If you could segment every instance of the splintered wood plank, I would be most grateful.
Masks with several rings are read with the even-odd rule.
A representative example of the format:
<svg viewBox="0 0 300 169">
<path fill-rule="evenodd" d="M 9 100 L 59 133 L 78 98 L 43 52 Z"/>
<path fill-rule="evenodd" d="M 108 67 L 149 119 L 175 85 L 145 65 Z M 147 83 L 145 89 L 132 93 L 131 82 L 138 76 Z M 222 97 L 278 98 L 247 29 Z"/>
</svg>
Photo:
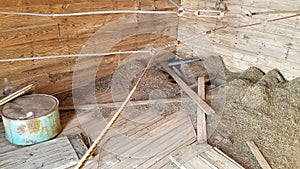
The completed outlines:
<svg viewBox="0 0 300 169">
<path fill-rule="evenodd" d="M 68 166 L 78 161 L 77 155 L 67 137 L 63 137 L 45 142 L 9 152 L 0 154 L 0 169 L 33 169 L 37 168 L 44 169 L 50 169 L 59 168 L 62 166 Z"/>
<path fill-rule="evenodd" d="M 217 152 L 214 148 L 207 144 L 192 144 L 177 150 L 173 153 L 170 156 L 170 160 L 178 167 L 184 169 L 196 169 L 200 168 L 215 169 L 245 169 L 237 163 L 219 150 Z"/>
<path fill-rule="evenodd" d="M 165 63 L 163 63 L 161 64 L 167 73 L 168 73 L 172 76 L 177 83 L 183 90 L 198 106 L 198 107 L 208 115 L 214 114 L 215 112 L 208 104 L 201 99 L 200 98 L 183 80 Z"/>
<path fill-rule="evenodd" d="M 223 152 L 216 147 L 213 147 L 213 149 L 217 152 L 222 155 L 230 161 L 240 168 L 243 169 L 243 167 L 238 163 L 232 159 Z"/>
<path fill-rule="evenodd" d="M 175 165 L 170 161 L 171 162 L 169 162 L 160 168 L 161 169 L 177 169 L 179 168 Z"/>
<path fill-rule="evenodd" d="M 197 141 L 200 143 L 206 143 L 207 141 L 206 121 L 206 116 L 204 112 L 198 107 L 197 108 Z M 198 80 L 198 93 L 199 97 L 203 100 L 205 100 L 205 78 L 203 77 L 199 77 Z"/>
<path fill-rule="evenodd" d="M 243 169 L 239 166 L 235 164 L 237 163 L 232 162 L 232 160 L 228 160 L 228 158 L 219 153 L 213 149 L 209 149 L 211 150 L 206 151 L 203 153 L 199 155 L 215 166 L 220 169 Z"/>
<path fill-rule="evenodd" d="M 247 144 L 253 154 L 262 168 L 265 169 L 271 169 L 270 165 L 268 163 L 258 148 L 253 141 L 248 141 Z"/>
<path fill-rule="evenodd" d="M 204 169 L 214 169 L 213 167 L 201 159 L 197 157 L 194 157 L 194 158 L 188 161 L 184 164 L 183 165 L 184 168 L 187 169 L 195 169 L 199 168 Z"/>
<path fill-rule="evenodd" d="M 210 145 L 206 144 L 200 144 L 196 145 L 192 144 L 193 145 L 189 145 L 177 150 L 169 156 L 170 160 L 175 164 L 176 164 L 176 166 L 180 167 L 184 164 L 198 155 L 212 148 Z"/>
</svg>

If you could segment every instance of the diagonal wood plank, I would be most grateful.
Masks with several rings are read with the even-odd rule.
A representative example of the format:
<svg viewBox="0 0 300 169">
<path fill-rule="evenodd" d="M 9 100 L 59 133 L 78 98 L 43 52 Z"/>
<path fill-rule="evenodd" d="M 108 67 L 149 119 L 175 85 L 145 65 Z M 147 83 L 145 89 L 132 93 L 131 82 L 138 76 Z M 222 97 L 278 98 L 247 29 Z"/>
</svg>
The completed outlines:
<svg viewBox="0 0 300 169">
<path fill-rule="evenodd" d="M 268 163 L 261 152 L 260 151 L 253 141 L 248 141 L 247 144 L 253 154 L 259 163 L 260 165 L 263 169 L 271 169 L 270 165 Z"/>
<path fill-rule="evenodd" d="M 207 103 L 200 99 L 200 97 L 184 82 L 169 66 L 165 63 L 161 63 L 162 66 L 165 70 L 168 73 L 172 76 L 177 83 L 184 91 L 198 106 L 201 110 L 202 110 L 208 115 L 214 114 L 215 112 Z"/>
</svg>

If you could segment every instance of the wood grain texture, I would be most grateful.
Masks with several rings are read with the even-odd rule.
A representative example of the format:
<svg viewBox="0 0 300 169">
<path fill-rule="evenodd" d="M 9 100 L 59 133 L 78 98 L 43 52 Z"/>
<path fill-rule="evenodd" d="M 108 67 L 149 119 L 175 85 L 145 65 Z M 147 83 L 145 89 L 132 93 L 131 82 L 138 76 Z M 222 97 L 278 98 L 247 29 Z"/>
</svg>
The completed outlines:
<svg viewBox="0 0 300 169">
<path fill-rule="evenodd" d="M 204 112 L 198 107 L 197 108 L 197 141 L 200 143 L 206 143 L 207 141 L 206 121 L 206 116 Z M 198 80 L 198 95 L 204 102 L 205 100 L 205 94 L 206 96 L 205 87 L 205 78 L 203 77 L 199 77 Z"/>
<path fill-rule="evenodd" d="M 200 98 L 188 85 L 175 73 L 166 63 L 163 63 L 161 64 L 165 71 L 171 75 L 177 83 L 182 89 L 198 106 L 198 107 L 208 115 L 215 113 L 213 109 L 206 103 L 201 99 Z"/>
<path fill-rule="evenodd" d="M 128 15 L 120 14 L 114 14 L 110 15 L 99 15 L 71 17 L 41 17 L 13 15 L 0 15 L 0 54 L 1 58 L 27 58 L 39 56 L 43 56 L 67 54 L 76 54 L 80 53 L 88 39 L 98 30 L 108 23 L 116 20 Z M 2 70 L 0 73 L 0 90 L 2 87 L 1 79 L 6 77 L 10 80 L 14 88 L 24 84 L 33 83 L 37 86 L 37 92 L 52 94 L 71 89 L 72 76 L 76 59 L 74 58 L 62 58 L 60 59 L 53 59 L 7 63 L 0 63 Z M 39 13 L 68 13 L 109 10 L 137 10 L 143 8 L 147 10 L 175 10 L 175 8 L 165 0 L 160 0 L 156 1 L 150 0 L 141 1 L 137 0 L 122 0 L 104 1 L 93 0 L 88 2 L 83 0 L 68 1 L 44 1 L 30 0 L 21 1 L 14 0 L 10 1 L 5 1 L 0 4 L 0 11 L 30 12 Z M 149 34 L 139 37 L 131 37 L 117 44 L 111 51 L 133 50 L 145 48 L 147 45 L 155 43 L 164 43 L 170 40 L 160 36 L 153 36 Z M 96 77 L 103 77 L 112 73 L 117 68 L 119 62 L 127 59 L 128 55 L 116 56 L 105 57 L 101 65 L 99 65 L 99 71 Z M 169 22 L 172 24 L 167 24 L 165 31 L 173 32 L 175 38 L 177 33 L 177 23 Z M 112 37 L 103 38 L 103 42 L 108 43 Z M 85 61 L 87 66 L 93 62 L 93 59 Z M 166 19 L 162 24 L 167 23 Z M 137 28 L 140 26 L 135 23 Z M 123 30 L 126 31 L 126 26 Z"/>
<path fill-rule="evenodd" d="M 171 161 L 178 167 L 181 169 L 196 169 L 200 168 L 209 169 L 245 169 L 223 153 L 220 153 L 214 149 L 214 148 L 207 144 L 194 144 L 196 143 L 189 145 L 177 150 L 169 156 Z"/>
<path fill-rule="evenodd" d="M 147 123 L 138 123 L 134 121 L 143 120 L 149 117 L 149 113 L 142 112 L 137 116 L 130 120 L 123 118 L 119 119 L 113 128 L 113 131 L 117 131 L 117 133 L 112 132 L 108 134 L 102 145 L 98 155 L 93 160 L 87 164 L 86 168 L 96 168 L 98 165 L 101 168 L 131 168 L 135 167 L 142 168 L 152 168 L 154 169 L 162 167 L 168 163 L 168 153 L 174 151 L 175 149 L 184 145 L 190 144 L 196 140 L 195 134 L 194 134 L 191 122 L 187 118 L 183 119 L 178 119 L 178 113 L 175 113 L 166 117 L 160 116 L 154 120 Z M 105 120 L 101 120 L 89 115 L 94 111 L 90 111 L 80 115 L 81 124 L 85 127 L 91 127 L 86 130 L 95 132 L 90 134 L 96 137 L 97 133 L 101 131 L 98 124 L 103 125 L 105 124 Z M 187 132 L 184 137 L 178 133 L 182 133 Z M 147 156 L 147 153 L 152 153 L 156 155 Z M 167 149 L 166 153 L 160 152 Z M 124 139 L 123 135 L 128 138 L 129 139 Z M 179 138 L 181 142 L 176 142 Z M 149 138 L 150 140 L 148 140 L 144 138 Z M 137 158 L 140 154 L 141 156 Z"/>
<path fill-rule="evenodd" d="M 179 19 L 179 26 L 178 39 L 182 40 L 188 37 L 193 37 L 200 31 L 204 32 L 222 27 L 225 27 L 207 34 L 203 34 L 203 39 L 208 38 L 200 45 L 197 43 L 189 43 L 188 49 L 179 45 L 177 49 L 177 53 L 196 54 L 202 54 L 203 56 L 220 55 L 223 57 L 225 65 L 232 71 L 241 71 L 245 70 L 251 66 L 256 66 L 264 71 L 268 71 L 277 67 L 288 80 L 295 78 L 300 76 L 300 64 L 299 60 L 300 48 L 299 40 L 300 35 L 299 12 L 300 2 L 291 0 L 284 1 L 274 0 L 271 4 L 269 0 L 253 0 L 249 1 L 243 0 L 233 0 L 223 1 L 220 3 L 216 0 L 211 1 L 207 0 L 182 0 L 182 5 L 187 8 L 192 9 L 225 9 L 225 5 L 228 9 L 223 18 L 218 19 L 206 18 L 198 18 L 186 16 Z M 250 12 L 254 14 L 250 17 L 245 14 Z M 213 48 L 207 48 L 207 44 L 210 44 Z"/>
<path fill-rule="evenodd" d="M 31 146 L 22 148 L 17 150 L 5 153 L 0 154 L 0 168 L 5 169 L 33 169 L 37 168 L 50 169 L 58 168 L 65 165 L 76 162 L 78 159 L 77 155 L 69 141 L 67 137 L 62 137 L 56 139 L 45 142 Z"/>
</svg>

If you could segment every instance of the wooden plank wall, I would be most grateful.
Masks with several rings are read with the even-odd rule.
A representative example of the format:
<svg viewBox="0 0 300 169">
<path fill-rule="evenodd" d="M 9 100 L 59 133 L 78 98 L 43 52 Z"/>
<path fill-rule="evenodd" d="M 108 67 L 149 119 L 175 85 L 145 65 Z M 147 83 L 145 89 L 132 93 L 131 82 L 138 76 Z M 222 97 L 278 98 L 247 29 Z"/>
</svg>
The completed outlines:
<svg viewBox="0 0 300 169">
<path fill-rule="evenodd" d="M 81 50 L 87 40 L 98 30 L 104 25 L 125 15 L 123 14 L 111 14 L 109 15 L 98 15 L 67 17 L 45 17 L 12 15 L 0 15 L 0 58 L 20 58 L 55 55 L 70 54 L 78 54 Z M 14 62 L 0 63 L 1 70 L 0 73 L 0 89 L 3 89 L 3 78 L 8 78 L 11 83 L 15 87 L 31 83 L 36 83 L 38 92 L 51 94 L 71 89 L 72 75 L 74 68 L 75 58 L 62 58 L 60 59 L 54 59 Z M 66 0 L 62 1 L 58 0 L 43 1 L 41 0 L 2 0 L 0 6 L 0 11 L 32 12 L 37 13 L 68 13 L 94 11 L 109 10 L 177 10 L 166 0 Z M 133 50 L 144 47 L 151 42 L 160 40 L 164 37 L 158 37 L 150 34 L 139 37 L 135 36 L 119 43 L 112 51 L 127 50 Z M 108 56 L 100 67 L 104 69 L 99 70 L 98 77 L 102 77 L 112 73 L 117 66 L 119 59 L 117 56 Z M 174 29 L 177 34 L 177 25 L 173 23 L 169 29 Z M 164 42 L 169 41 L 169 39 L 164 38 Z"/>
<path fill-rule="evenodd" d="M 178 53 L 190 53 L 194 50 L 198 50 L 204 53 L 219 55 L 223 57 L 225 63 L 230 70 L 237 71 L 245 70 L 250 66 L 256 66 L 260 68 L 264 71 L 268 71 L 274 68 L 278 68 L 288 80 L 300 76 L 300 15 L 300 1 L 288 0 L 285 1 L 275 0 L 202 0 L 182 0 L 183 7 L 196 10 L 199 9 L 228 9 L 224 17 L 220 19 L 212 18 L 204 18 L 185 15 L 180 18 L 178 40 L 191 36 L 196 36 L 194 29 L 197 29 L 201 31 L 217 30 L 205 35 L 212 44 L 215 50 L 208 50 L 207 46 L 203 44 L 191 44 L 192 50 L 183 46 L 177 48 Z M 271 12 L 267 14 L 266 11 L 280 11 L 283 13 L 277 13 Z M 246 16 L 251 12 L 256 12 L 256 15 Z M 254 24 L 256 25 L 243 26 L 249 24 Z M 221 27 L 227 27 L 221 29 Z"/>
</svg>

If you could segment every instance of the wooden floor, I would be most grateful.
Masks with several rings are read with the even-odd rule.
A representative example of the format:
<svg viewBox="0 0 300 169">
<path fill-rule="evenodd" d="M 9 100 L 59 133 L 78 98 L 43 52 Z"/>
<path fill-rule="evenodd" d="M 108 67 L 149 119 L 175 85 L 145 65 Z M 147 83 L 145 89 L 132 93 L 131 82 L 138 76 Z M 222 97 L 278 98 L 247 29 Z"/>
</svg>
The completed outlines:
<svg viewBox="0 0 300 169">
<path fill-rule="evenodd" d="M 207 144 L 191 144 L 175 151 L 175 152 L 170 155 L 170 159 L 178 168 L 183 169 L 198 169 L 200 165 L 202 169 L 244 169 L 244 168 L 233 160 L 218 149 Z"/>
<path fill-rule="evenodd" d="M 0 154 L 0 168 L 3 169 L 38 169 L 36 168 L 50 169 L 59 168 L 63 166 L 68 166 L 76 164 L 78 160 L 78 157 L 69 140 L 67 137 L 60 137 L 60 138 L 45 142 L 31 146 L 23 147 L 16 150 Z"/>
<path fill-rule="evenodd" d="M 100 148 L 97 155 L 92 163 L 87 166 L 87 168 L 94 168 L 97 166 L 101 168 L 160 168 L 167 165 L 169 161 L 168 155 L 176 149 L 184 145 L 190 144 L 196 140 L 195 134 L 192 123 L 186 115 L 182 115 L 178 112 L 168 116 L 157 116 L 147 120 L 150 116 L 151 112 L 140 112 L 139 116 L 135 114 L 132 118 L 128 115 L 119 119 L 103 141 L 103 143 Z M 71 112 L 64 117 L 63 115 L 62 121 L 66 123 L 65 128 L 61 135 L 67 135 L 73 132 L 78 132 L 85 130 L 90 137 L 94 139 L 104 127 L 110 117 L 103 118 L 100 111 L 98 115 L 96 110 L 86 111 L 77 114 L 79 118 L 74 118 Z M 79 121 L 81 125 L 79 126 Z"/>
<path fill-rule="evenodd" d="M 138 114 L 132 115 L 128 114 L 124 117 L 119 118 L 112 129 L 105 138 L 101 147 L 97 152 L 97 155 L 87 164 L 86 168 L 117 168 L 166 168 L 175 167 L 170 162 L 168 155 L 178 148 L 196 141 L 194 128 L 188 116 L 179 112 L 167 116 L 161 115 L 151 116 L 151 112 L 141 112 Z M 67 112 L 61 112 L 61 120 L 63 127 L 63 131 L 57 136 L 59 138 L 80 133 L 85 133 L 93 140 L 102 130 L 109 119 L 114 112 L 113 112 L 106 117 L 103 117 L 101 113 L 96 110 L 90 110 L 77 113 L 71 111 Z M 5 153 L 17 151 L 22 154 L 22 151 L 26 151 L 26 147 L 15 146 L 6 141 L 2 122 L 0 125 L 0 153 Z"/>
</svg>

